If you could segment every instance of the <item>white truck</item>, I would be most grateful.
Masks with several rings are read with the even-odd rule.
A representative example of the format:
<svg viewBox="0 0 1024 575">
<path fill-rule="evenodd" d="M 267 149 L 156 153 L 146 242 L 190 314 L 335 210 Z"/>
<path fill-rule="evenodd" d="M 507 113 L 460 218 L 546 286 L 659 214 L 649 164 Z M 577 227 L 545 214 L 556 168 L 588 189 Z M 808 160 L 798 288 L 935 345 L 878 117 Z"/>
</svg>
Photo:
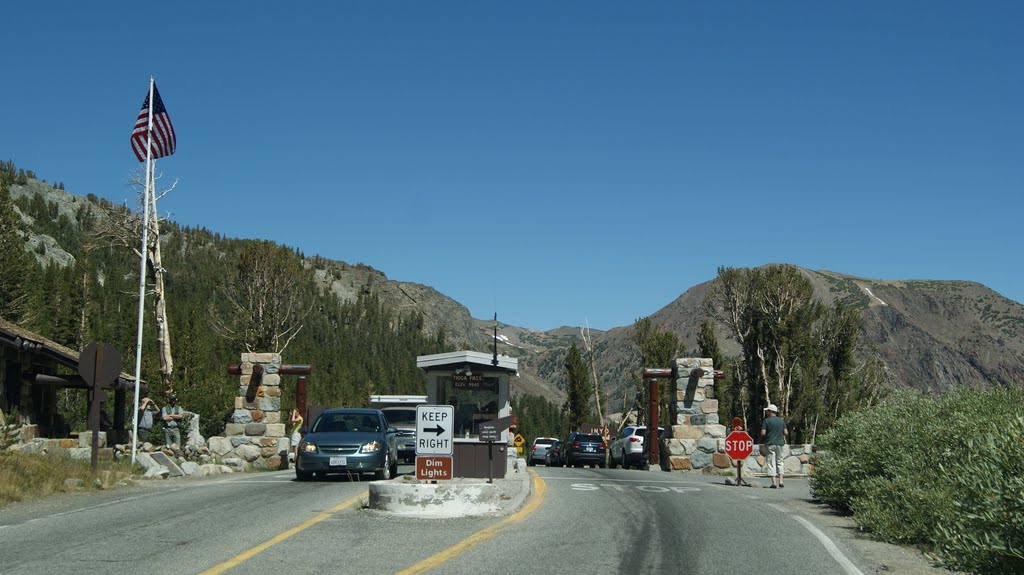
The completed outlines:
<svg viewBox="0 0 1024 575">
<path fill-rule="evenodd" d="M 380 410 L 384 413 L 388 423 L 398 429 L 397 443 L 398 449 L 398 458 L 407 463 L 415 462 L 416 452 L 416 407 L 427 402 L 427 395 L 370 395 L 370 406 Z"/>
</svg>

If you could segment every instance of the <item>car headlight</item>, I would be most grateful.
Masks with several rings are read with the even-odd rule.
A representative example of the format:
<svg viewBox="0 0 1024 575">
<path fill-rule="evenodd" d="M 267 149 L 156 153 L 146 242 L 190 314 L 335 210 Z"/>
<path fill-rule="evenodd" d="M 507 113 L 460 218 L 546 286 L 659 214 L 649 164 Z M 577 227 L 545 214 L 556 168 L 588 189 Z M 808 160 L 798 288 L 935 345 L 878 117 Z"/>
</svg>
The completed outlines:
<svg viewBox="0 0 1024 575">
<path fill-rule="evenodd" d="M 362 445 L 360 449 L 360 453 L 373 453 L 379 451 L 382 447 L 382 443 L 376 440 Z"/>
<path fill-rule="evenodd" d="M 298 451 L 306 453 L 316 453 L 318 450 L 316 444 L 310 442 L 302 441 L 298 447 Z"/>
</svg>

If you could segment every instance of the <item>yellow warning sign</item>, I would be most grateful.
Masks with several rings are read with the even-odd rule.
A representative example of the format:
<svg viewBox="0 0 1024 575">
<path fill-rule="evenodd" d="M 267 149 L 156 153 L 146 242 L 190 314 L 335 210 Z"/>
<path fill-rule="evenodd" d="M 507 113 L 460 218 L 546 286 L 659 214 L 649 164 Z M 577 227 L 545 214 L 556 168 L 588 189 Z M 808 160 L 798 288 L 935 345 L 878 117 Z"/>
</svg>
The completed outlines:
<svg viewBox="0 0 1024 575">
<path fill-rule="evenodd" d="M 516 434 L 514 438 L 514 444 L 517 448 L 521 447 L 525 444 L 525 440 L 521 434 Z"/>
</svg>

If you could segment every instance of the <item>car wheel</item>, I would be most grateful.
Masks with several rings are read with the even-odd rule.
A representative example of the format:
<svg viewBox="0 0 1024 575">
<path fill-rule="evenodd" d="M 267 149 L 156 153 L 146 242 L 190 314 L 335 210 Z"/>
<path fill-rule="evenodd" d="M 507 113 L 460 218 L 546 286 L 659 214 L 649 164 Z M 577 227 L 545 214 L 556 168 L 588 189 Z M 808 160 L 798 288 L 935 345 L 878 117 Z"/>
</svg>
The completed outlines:
<svg viewBox="0 0 1024 575">
<path fill-rule="evenodd" d="M 614 450 L 610 450 L 609 453 L 608 467 L 614 470 L 617 466 L 616 460 L 614 456 Z"/>
<path fill-rule="evenodd" d="M 299 481 L 308 481 L 313 478 L 313 473 L 311 472 L 300 470 L 297 465 L 295 469 L 296 475 L 296 479 Z"/>
<path fill-rule="evenodd" d="M 533 466 L 535 465 L 533 460 L 534 459 L 531 458 L 527 459 L 527 465 L 529 466 Z"/>
<path fill-rule="evenodd" d="M 391 468 L 390 455 L 387 453 L 385 453 L 385 458 L 384 462 L 383 467 L 375 472 L 375 480 L 387 480 L 391 478 Z"/>
<path fill-rule="evenodd" d="M 398 476 L 398 462 L 397 457 L 392 463 L 391 465 L 390 472 L 391 477 L 393 478 Z"/>
</svg>

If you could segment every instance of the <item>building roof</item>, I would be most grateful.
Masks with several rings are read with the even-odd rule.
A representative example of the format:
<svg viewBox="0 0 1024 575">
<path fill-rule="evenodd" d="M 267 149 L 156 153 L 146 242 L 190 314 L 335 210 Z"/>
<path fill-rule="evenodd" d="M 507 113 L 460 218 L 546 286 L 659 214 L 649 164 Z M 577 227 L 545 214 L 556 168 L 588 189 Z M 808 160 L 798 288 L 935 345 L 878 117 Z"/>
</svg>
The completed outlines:
<svg viewBox="0 0 1024 575">
<path fill-rule="evenodd" d="M 514 375 L 518 373 L 518 358 L 502 355 L 497 355 L 497 366 L 492 363 L 495 358 L 494 354 L 471 351 L 457 351 L 444 353 L 420 356 L 417 357 L 417 367 L 424 370 L 439 370 L 448 367 L 456 368 L 468 364 L 492 370 L 498 369 L 507 371 Z"/>
<path fill-rule="evenodd" d="M 80 358 L 80 353 L 21 327 L 0 317 L 0 345 L 16 348 L 28 353 L 45 357 L 54 361 L 77 372 Z M 118 379 L 121 385 L 134 385 L 134 376 L 122 372 Z M 144 386 L 144 382 L 139 382 Z"/>
<path fill-rule="evenodd" d="M 65 366 L 76 369 L 79 362 L 79 353 L 44 337 L 22 328 L 0 317 L 0 344 L 48 357 Z"/>
</svg>

